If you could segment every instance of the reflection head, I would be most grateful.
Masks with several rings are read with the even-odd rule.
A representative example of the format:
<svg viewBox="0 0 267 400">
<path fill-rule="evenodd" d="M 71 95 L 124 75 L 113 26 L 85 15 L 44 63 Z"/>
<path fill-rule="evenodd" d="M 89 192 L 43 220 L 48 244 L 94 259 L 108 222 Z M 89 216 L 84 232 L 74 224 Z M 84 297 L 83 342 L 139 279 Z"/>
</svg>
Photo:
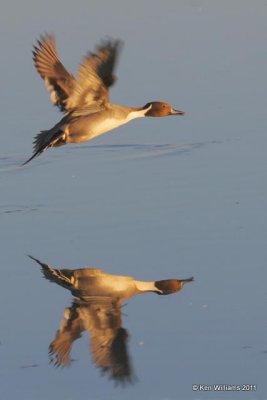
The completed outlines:
<svg viewBox="0 0 267 400">
<path fill-rule="evenodd" d="M 184 284 L 188 282 L 191 282 L 195 279 L 192 277 L 185 279 L 173 279 L 157 281 L 155 283 L 155 287 L 157 288 L 156 293 L 162 295 L 166 295 L 178 292 L 179 291 L 183 288 Z"/>
</svg>

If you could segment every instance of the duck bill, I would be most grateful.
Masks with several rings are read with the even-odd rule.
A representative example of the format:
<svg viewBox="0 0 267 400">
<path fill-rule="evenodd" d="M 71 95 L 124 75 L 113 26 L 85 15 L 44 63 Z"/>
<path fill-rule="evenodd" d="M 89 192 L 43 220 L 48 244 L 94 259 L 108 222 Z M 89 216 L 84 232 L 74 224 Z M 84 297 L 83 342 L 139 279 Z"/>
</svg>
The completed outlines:
<svg viewBox="0 0 267 400">
<path fill-rule="evenodd" d="M 181 279 L 179 280 L 183 283 L 193 282 L 194 281 L 194 277 L 192 275 L 192 277 L 185 279 Z"/>
<path fill-rule="evenodd" d="M 171 108 L 170 113 L 170 115 L 184 115 L 185 113 L 185 112 Z"/>
</svg>

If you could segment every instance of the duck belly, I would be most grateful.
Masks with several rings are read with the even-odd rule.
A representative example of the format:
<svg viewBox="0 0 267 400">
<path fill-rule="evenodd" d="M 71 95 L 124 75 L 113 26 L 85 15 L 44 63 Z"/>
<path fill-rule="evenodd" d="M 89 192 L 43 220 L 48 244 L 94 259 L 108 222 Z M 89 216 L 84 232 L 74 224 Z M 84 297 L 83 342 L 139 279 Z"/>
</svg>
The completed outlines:
<svg viewBox="0 0 267 400">
<path fill-rule="evenodd" d="M 87 117 L 83 117 L 72 123 L 67 127 L 66 132 L 66 141 L 69 143 L 78 143 L 90 140 L 94 138 L 118 127 L 126 123 L 128 121 L 123 121 L 113 117 L 105 118 L 105 119 L 98 117 L 89 116 Z"/>
</svg>

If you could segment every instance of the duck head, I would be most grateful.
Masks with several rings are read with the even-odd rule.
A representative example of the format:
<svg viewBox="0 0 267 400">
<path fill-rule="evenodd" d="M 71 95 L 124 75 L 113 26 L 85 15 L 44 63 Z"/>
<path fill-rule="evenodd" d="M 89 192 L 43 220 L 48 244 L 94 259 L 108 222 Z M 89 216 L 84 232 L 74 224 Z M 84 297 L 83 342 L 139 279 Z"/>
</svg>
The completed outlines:
<svg viewBox="0 0 267 400">
<path fill-rule="evenodd" d="M 148 117 L 163 117 L 173 115 L 183 115 L 186 113 L 185 112 L 174 109 L 170 104 L 164 102 L 154 101 L 155 102 L 150 102 L 146 104 L 142 109 L 147 110 L 144 115 Z"/>
<path fill-rule="evenodd" d="M 172 279 L 157 281 L 155 283 L 155 287 L 158 289 L 154 292 L 160 295 L 166 295 L 178 292 L 182 289 L 185 283 L 194 281 L 194 277 L 189 277 L 191 278 L 183 279 Z"/>
</svg>

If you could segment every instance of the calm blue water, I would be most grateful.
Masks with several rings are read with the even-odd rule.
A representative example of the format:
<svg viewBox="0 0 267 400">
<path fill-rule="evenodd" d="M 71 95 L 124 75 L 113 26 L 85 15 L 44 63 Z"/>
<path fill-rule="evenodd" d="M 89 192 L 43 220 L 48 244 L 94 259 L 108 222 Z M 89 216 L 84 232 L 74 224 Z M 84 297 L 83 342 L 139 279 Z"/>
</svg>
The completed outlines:
<svg viewBox="0 0 267 400">
<path fill-rule="evenodd" d="M 266 102 L 266 28 L 267 6 L 265 1 L 235 1 L 215 2 L 207 0 L 126 3 L 118 0 L 111 3 L 79 0 L 74 3 L 50 0 L 42 4 L 27 2 L 5 2 L 0 15 L 1 76 L 0 226 L 1 266 L 0 396 L 5 400 L 26 399 L 102 400 L 139 399 L 143 400 L 267 399 L 266 370 L 267 365 L 266 280 L 267 135 Z M 82 55 L 106 34 L 124 39 L 125 45 L 118 68 L 118 81 L 111 93 L 111 99 L 116 103 L 138 106 L 155 99 L 165 100 L 187 113 L 185 117 L 139 120 L 83 145 L 51 149 L 24 168 L 19 165 L 30 156 L 32 138 L 39 130 L 50 128 L 61 116 L 50 104 L 48 95 L 32 64 L 31 47 L 39 33 L 55 31 L 62 61 L 75 73 Z M 68 292 L 43 280 L 39 269 L 28 257 L 28 253 L 54 266 L 70 268 L 94 266 L 113 273 L 131 275 L 144 280 L 195 276 L 195 282 L 176 295 L 163 297 L 149 294 L 132 299 L 124 309 L 123 325 L 130 333 L 129 349 L 138 382 L 128 388 L 117 388 L 92 365 L 89 354 L 89 342 L 86 335 L 74 345 L 73 356 L 77 361 L 68 369 L 54 369 L 48 362 L 48 347 L 58 327 L 64 308 L 70 305 L 71 297 Z M 257 391 L 237 392 L 192 391 L 192 384 L 257 385 Z"/>
</svg>

